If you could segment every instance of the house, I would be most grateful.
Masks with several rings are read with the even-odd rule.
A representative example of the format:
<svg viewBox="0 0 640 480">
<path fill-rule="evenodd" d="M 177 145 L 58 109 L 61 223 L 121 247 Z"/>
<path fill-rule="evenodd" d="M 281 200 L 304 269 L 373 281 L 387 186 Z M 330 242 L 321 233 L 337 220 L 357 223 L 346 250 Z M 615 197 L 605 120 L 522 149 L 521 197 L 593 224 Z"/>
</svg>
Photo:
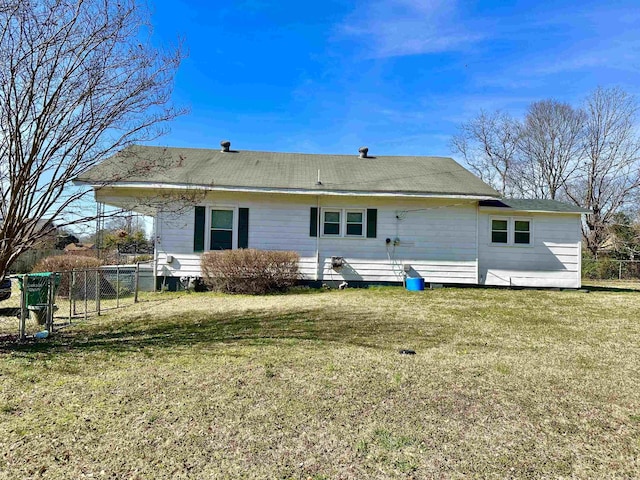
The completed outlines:
<svg viewBox="0 0 640 480">
<path fill-rule="evenodd" d="M 77 242 L 75 243 L 71 243 L 65 246 L 64 250 L 65 254 L 79 255 L 88 256 L 97 256 L 98 252 L 95 243 L 83 243 Z"/>
<path fill-rule="evenodd" d="M 133 146 L 78 176 L 75 183 L 94 187 L 96 201 L 154 216 L 156 237 L 155 268 L 158 284 L 175 285 L 180 276 L 200 276 L 200 254 L 209 250 L 248 248 L 297 251 L 300 256 L 300 268 L 306 282 L 402 283 L 406 276 L 424 278 L 427 283 L 580 288 L 581 284 L 581 214 L 587 211 L 552 200 L 508 200 L 450 158 L 409 156 L 371 156 L 363 146 L 358 155 L 320 155 L 231 150 L 229 142 L 221 142 L 222 150 Z"/>
</svg>

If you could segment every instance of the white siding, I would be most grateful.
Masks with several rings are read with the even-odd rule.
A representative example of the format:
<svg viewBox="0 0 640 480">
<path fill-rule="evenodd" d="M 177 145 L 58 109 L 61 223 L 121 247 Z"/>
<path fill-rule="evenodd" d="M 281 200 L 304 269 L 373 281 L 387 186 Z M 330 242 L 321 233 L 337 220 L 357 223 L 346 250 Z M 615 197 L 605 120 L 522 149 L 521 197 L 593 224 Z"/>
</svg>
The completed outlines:
<svg viewBox="0 0 640 480">
<path fill-rule="evenodd" d="M 295 250 L 301 256 L 300 267 L 305 279 L 325 281 L 380 281 L 403 282 L 403 264 L 412 265 L 410 276 L 423 276 L 427 282 L 466 283 L 477 284 L 476 241 L 476 211 L 474 203 L 454 200 L 370 199 L 335 197 L 311 197 L 306 196 L 243 194 L 210 194 L 206 200 L 197 204 L 220 208 L 235 208 L 237 221 L 237 207 L 249 208 L 249 248 L 275 250 Z M 158 254 L 158 275 L 199 275 L 199 254 L 193 252 L 194 211 L 192 207 L 178 213 L 159 212 L 157 216 Z M 310 209 L 317 206 L 331 208 L 378 208 L 377 238 L 354 238 L 314 237 L 309 236 Z M 345 260 L 345 267 L 338 271 L 331 268 L 331 256 L 342 256 Z M 173 255 L 174 261 L 166 263 L 167 255 Z M 391 238 L 391 244 L 386 245 L 385 238 Z M 399 239 L 399 245 L 393 246 L 394 239 Z"/>
<path fill-rule="evenodd" d="M 234 209 L 235 227 L 238 221 L 238 208 L 249 208 L 249 248 L 275 250 L 293 250 L 299 253 L 301 270 L 305 279 L 327 282 L 334 281 L 403 282 L 404 265 L 411 265 L 409 276 L 422 276 L 427 282 L 446 283 L 580 288 L 580 214 L 505 214 L 503 210 L 477 209 L 475 202 L 462 200 L 329 196 L 312 197 L 303 195 L 211 192 L 187 206 L 165 204 L 156 214 L 157 244 L 157 274 L 161 276 L 200 276 L 200 253 L 193 252 L 194 205 Z M 311 207 L 325 208 L 346 209 L 377 208 L 377 238 L 340 238 L 308 235 Z M 533 243 L 529 246 L 499 246 L 490 244 L 490 220 L 492 216 L 531 218 Z M 117 192 L 106 189 L 98 195 L 104 203 L 127 204 L 129 194 L 132 204 L 145 195 L 144 191 Z M 340 271 L 331 268 L 331 256 L 344 257 L 345 265 Z M 167 255 L 173 256 L 173 261 L 167 262 Z M 207 224 L 206 235 L 208 244 L 209 229 Z"/>
<path fill-rule="evenodd" d="M 482 208 L 479 218 L 479 271 L 480 283 L 487 285 L 545 287 L 579 288 L 581 284 L 580 260 L 581 250 L 580 214 L 511 214 L 505 216 L 510 218 L 526 218 L 532 221 L 532 246 L 504 246 L 491 243 L 491 217 L 504 218 L 505 214 L 500 211 L 486 211 Z"/>
<path fill-rule="evenodd" d="M 476 225 L 475 206 L 469 203 L 461 206 L 459 201 L 398 201 L 391 205 L 380 202 L 365 203 L 348 199 L 323 199 L 321 206 L 340 208 L 378 208 L 377 239 L 360 239 L 320 237 L 320 259 L 319 276 L 320 280 L 375 281 L 403 282 L 403 264 L 411 265 L 410 276 L 422 276 L 427 282 L 466 283 L 476 283 L 476 249 L 475 245 Z M 340 271 L 331 269 L 331 256 L 343 256 L 347 265 Z M 385 241 L 386 237 L 392 241 L 388 246 Z M 398 246 L 392 243 L 399 238 Z"/>
</svg>

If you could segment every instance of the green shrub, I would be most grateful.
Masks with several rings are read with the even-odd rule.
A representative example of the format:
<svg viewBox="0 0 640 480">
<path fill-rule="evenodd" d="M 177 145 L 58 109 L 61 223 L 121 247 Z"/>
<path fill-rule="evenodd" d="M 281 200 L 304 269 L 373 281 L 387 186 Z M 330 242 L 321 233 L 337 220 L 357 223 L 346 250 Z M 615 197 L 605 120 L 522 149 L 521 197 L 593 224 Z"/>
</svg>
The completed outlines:
<svg viewBox="0 0 640 480">
<path fill-rule="evenodd" d="M 238 250 L 231 250 L 207 252 L 202 255 L 201 266 L 204 283 L 211 289 L 227 293 L 262 294 L 285 291 L 295 285 L 300 276 L 298 268 L 299 255 L 291 251 L 266 251 L 251 249 L 240 249 Z"/>
<path fill-rule="evenodd" d="M 583 256 L 582 263 L 582 274 L 583 278 L 598 280 L 617 279 L 619 275 L 619 262 L 609 258 L 603 258 L 595 259 L 589 256 Z"/>
<path fill-rule="evenodd" d="M 589 279 L 596 279 L 596 265 L 597 263 L 591 256 L 583 255 L 582 262 L 582 278 Z"/>
<path fill-rule="evenodd" d="M 145 263 L 149 262 L 153 260 L 153 255 L 147 254 L 142 254 L 134 257 L 132 261 L 130 262 L 131 264 L 140 263 Z"/>
<path fill-rule="evenodd" d="M 103 264 L 101 260 L 95 257 L 75 255 L 58 255 L 47 257 L 39 261 L 33 268 L 32 272 L 58 272 L 80 270 L 91 268 L 97 268 Z"/>
<path fill-rule="evenodd" d="M 103 264 L 101 260 L 95 257 L 75 255 L 58 255 L 47 257 L 39 261 L 33 268 L 32 273 L 39 272 L 67 272 L 80 270 L 97 268 Z M 69 295 L 70 273 L 63 273 L 61 276 L 61 281 L 57 291 L 58 295 L 65 297 Z"/>
</svg>

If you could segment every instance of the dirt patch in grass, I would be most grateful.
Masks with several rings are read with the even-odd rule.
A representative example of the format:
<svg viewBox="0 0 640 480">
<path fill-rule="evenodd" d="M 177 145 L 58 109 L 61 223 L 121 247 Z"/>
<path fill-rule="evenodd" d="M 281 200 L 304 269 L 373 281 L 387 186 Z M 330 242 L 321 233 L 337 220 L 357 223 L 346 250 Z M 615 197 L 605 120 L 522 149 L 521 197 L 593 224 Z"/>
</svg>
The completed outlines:
<svg viewBox="0 0 640 480">
<path fill-rule="evenodd" d="M 632 291 L 559 292 L 524 290 L 443 289 L 409 293 L 396 287 L 253 297 L 206 294 L 163 294 L 161 300 L 121 310 L 66 329 L 47 342 L 21 344 L 5 341 L 0 347 L 0 478 L 259 478 L 634 478 L 640 470 L 640 372 L 640 293 Z M 416 355 L 399 355 L 402 348 L 416 350 Z"/>
</svg>

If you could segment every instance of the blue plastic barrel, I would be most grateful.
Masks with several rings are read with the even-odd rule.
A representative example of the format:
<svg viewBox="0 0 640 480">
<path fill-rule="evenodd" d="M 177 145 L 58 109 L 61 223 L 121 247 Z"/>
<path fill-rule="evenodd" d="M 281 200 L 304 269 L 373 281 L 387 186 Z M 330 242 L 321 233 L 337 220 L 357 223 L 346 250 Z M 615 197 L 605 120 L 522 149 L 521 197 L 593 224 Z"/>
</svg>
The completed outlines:
<svg viewBox="0 0 640 480">
<path fill-rule="evenodd" d="M 424 278 L 406 278 L 406 289 L 410 291 L 423 291 L 425 287 L 425 283 Z"/>
</svg>

